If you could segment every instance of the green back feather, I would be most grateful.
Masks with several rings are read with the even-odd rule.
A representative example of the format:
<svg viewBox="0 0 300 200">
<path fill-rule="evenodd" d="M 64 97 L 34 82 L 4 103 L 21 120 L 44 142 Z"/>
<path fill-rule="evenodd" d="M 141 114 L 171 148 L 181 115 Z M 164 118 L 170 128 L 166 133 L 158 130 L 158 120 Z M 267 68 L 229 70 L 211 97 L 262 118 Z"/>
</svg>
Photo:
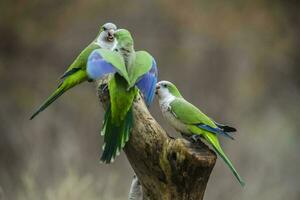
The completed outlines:
<svg viewBox="0 0 300 200">
<path fill-rule="evenodd" d="M 93 42 L 92 42 L 78 55 L 72 64 L 71 64 L 63 75 L 64 78 L 66 73 L 67 74 L 75 68 L 80 68 L 80 69 L 85 71 L 86 69 L 87 60 L 90 54 L 96 49 L 100 48 L 101 47 Z"/>
<path fill-rule="evenodd" d="M 176 98 L 175 100 L 171 102 L 170 107 L 171 105 L 171 109 L 175 116 L 181 121 L 186 124 L 200 124 L 200 123 L 208 125 L 214 128 L 216 128 L 217 127 L 214 122 L 213 120 L 212 120 L 207 116 L 203 113 L 196 107 L 182 98 Z"/>
<path fill-rule="evenodd" d="M 135 87 L 128 90 L 128 85 L 126 81 L 120 75 L 116 73 L 109 82 L 108 85 L 109 90 L 111 107 L 112 115 L 113 122 L 117 124 L 118 123 L 122 121 L 129 110 L 136 95 L 138 91 Z"/>
<path fill-rule="evenodd" d="M 126 143 L 129 139 L 131 130 L 133 124 L 133 120 L 132 109 L 130 109 L 122 123 L 118 125 L 115 125 L 112 121 L 111 111 L 110 108 L 108 108 L 105 115 L 103 131 L 104 139 L 103 152 L 101 157 L 101 161 L 105 163 L 110 163 L 114 161 L 115 157 L 119 155 L 120 152 L 124 147 Z"/>
<path fill-rule="evenodd" d="M 116 69 L 121 76 L 126 80 L 129 85 L 130 81 L 127 70 L 125 64 L 124 60 L 120 53 L 112 51 L 105 49 L 98 49 L 97 52 L 101 55 L 104 60 L 112 64 Z"/>
<path fill-rule="evenodd" d="M 144 51 L 139 51 L 135 52 L 135 59 L 131 67 L 128 68 L 130 69 L 128 73 L 129 73 L 130 83 L 130 87 L 134 86 L 138 79 L 139 78 L 150 70 L 152 66 L 152 62 L 153 58 L 152 57 L 148 52 Z"/>
</svg>

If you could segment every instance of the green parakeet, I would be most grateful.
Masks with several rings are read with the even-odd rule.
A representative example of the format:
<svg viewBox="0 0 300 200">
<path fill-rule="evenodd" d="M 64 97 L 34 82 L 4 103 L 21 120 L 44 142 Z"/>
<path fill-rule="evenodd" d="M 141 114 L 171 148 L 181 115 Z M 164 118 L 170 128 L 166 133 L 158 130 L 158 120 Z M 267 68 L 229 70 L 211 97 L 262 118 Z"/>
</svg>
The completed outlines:
<svg viewBox="0 0 300 200">
<path fill-rule="evenodd" d="M 87 73 L 90 78 L 94 80 L 100 79 L 105 75 L 109 73 L 113 74 L 108 84 L 110 99 L 110 104 L 105 114 L 103 127 L 101 132 L 104 137 L 104 144 L 103 148 L 104 150 L 101 159 L 104 163 L 111 163 L 120 152 L 125 145 L 129 138 L 131 129 L 133 124 L 132 107 L 133 101 L 139 90 L 137 84 L 153 67 L 153 57 L 148 53 L 144 51 L 135 51 L 134 48 L 133 39 L 129 31 L 124 29 L 120 29 L 115 32 L 115 36 L 118 42 L 117 47 L 113 53 L 103 49 L 94 51 L 89 58 L 87 66 Z M 156 84 L 156 75 L 155 78 L 150 78 L 152 81 L 145 81 L 153 87 L 147 87 L 146 91 L 154 93 L 155 88 L 155 84 L 153 85 L 153 79 Z M 147 84 L 143 83 L 144 87 Z"/>
<path fill-rule="evenodd" d="M 69 67 L 66 72 L 62 75 L 61 79 L 61 83 L 59 84 L 57 88 L 50 96 L 33 114 L 30 119 L 32 119 L 41 112 L 45 109 L 65 92 L 71 88 L 89 79 L 86 72 L 86 67 L 87 61 L 89 56 L 93 50 L 101 48 L 111 50 L 115 48 L 117 43 L 116 39 L 114 37 L 114 32 L 117 28 L 115 24 L 111 23 L 105 23 L 101 28 L 96 38 L 83 50 Z"/>
<path fill-rule="evenodd" d="M 170 82 L 166 81 L 160 81 L 156 86 L 156 94 L 158 95 L 160 108 L 164 117 L 175 129 L 181 133 L 186 136 L 200 136 L 206 140 L 215 150 L 218 154 L 225 162 L 231 170 L 242 186 L 244 186 L 244 182 L 236 170 L 231 162 L 227 157 L 223 151 L 218 140 L 218 135 L 222 135 L 231 138 L 233 138 L 227 133 L 236 131 L 235 128 L 219 124 L 215 122 L 210 118 L 203 113 L 196 107 L 184 99 L 175 85 Z"/>
</svg>

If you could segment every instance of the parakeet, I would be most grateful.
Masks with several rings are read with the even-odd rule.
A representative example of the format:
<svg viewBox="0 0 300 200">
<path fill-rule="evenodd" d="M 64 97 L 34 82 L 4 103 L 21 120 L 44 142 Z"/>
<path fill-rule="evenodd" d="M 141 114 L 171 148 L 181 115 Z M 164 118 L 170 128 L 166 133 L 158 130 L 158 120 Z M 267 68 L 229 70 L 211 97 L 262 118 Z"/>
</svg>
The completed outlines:
<svg viewBox="0 0 300 200">
<path fill-rule="evenodd" d="M 87 61 L 89 56 L 93 50 L 101 48 L 111 50 L 116 47 L 117 41 L 114 37 L 114 33 L 117 29 L 116 25 L 112 23 L 105 23 L 101 28 L 96 38 L 83 50 L 69 67 L 65 73 L 61 76 L 61 81 L 57 88 L 51 95 L 33 114 L 30 119 L 32 119 L 41 112 L 45 109 L 65 92 L 71 88 L 89 79 L 86 72 L 86 67 Z"/>
<path fill-rule="evenodd" d="M 146 102 L 149 106 L 153 99 L 153 95 L 155 91 L 155 85 L 157 81 L 157 68 L 153 57 L 145 51 L 135 51 L 132 37 L 129 31 L 125 29 L 120 29 L 115 32 L 115 36 L 118 42 L 117 46 L 114 52 L 107 51 L 102 49 L 93 51 L 88 61 L 87 68 L 87 74 L 91 79 L 96 80 L 109 73 L 113 74 L 113 75 L 108 84 L 110 99 L 110 104 L 105 113 L 103 128 L 101 132 L 104 137 L 104 150 L 101 159 L 103 162 L 108 163 L 112 162 L 122 149 L 129 138 L 131 129 L 133 124 L 132 107 L 133 101 L 138 92 L 138 88 L 142 92 Z"/>
<path fill-rule="evenodd" d="M 215 122 L 210 118 L 203 113 L 196 107 L 184 99 L 175 85 L 170 82 L 166 81 L 161 81 L 156 84 L 156 94 L 158 95 L 160 108 L 165 119 L 178 131 L 182 134 L 186 136 L 199 136 L 207 141 L 214 149 L 218 154 L 225 162 L 231 170 L 241 185 L 244 186 L 244 182 L 236 170 L 231 162 L 227 157 L 223 151 L 219 143 L 217 136 L 221 135 L 227 137 L 232 138 L 229 134 L 229 132 L 234 132 L 237 130 L 235 128 L 219 124 Z"/>
<path fill-rule="evenodd" d="M 153 101 L 155 92 L 155 86 L 157 82 L 158 73 L 156 61 L 148 52 L 144 51 L 135 51 L 132 38 L 130 32 L 124 29 L 120 29 L 116 35 L 118 42 L 117 46 L 116 51 L 120 52 L 124 59 L 125 63 L 131 83 L 130 88 L 134 85 L 138 87 L 142 94 L 146 104 L 149 107 Z"/>
</svg>

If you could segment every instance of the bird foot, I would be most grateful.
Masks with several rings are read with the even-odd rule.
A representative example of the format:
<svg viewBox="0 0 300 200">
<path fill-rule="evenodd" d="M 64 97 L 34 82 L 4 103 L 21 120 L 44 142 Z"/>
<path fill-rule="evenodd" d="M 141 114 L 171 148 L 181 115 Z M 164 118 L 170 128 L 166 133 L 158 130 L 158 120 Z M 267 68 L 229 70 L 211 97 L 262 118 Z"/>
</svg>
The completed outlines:
<svg viewBox="0 0 300 200">
<path fill-rule="evenodd" d="M 192 135 L 191 138 L 195 143 L 199 143 L 197 142 L 201 141 L 201 136 L 197 135 Z"/>
<path fill-rule="evenodd" d="M 101 90 L 101 94 L 102 92 L 103 94 L 108 92 L 108 84 L 101 84 L 99 89 Z"/>
<path fill-rule="evenodd" d="M 201 141 L 201 136 L 197 135 L 193 135 L 189 136 L 191 135 L 186 135 L 182 133 L 181 133 L 184 139 L 185 139 L 193 143 L 199 143 L 197 142 Z"/>
<path fill-rule="evenodd" d="M 98 88 L 98 95 L 101 102 L 107 102 L 108 99 L 109 101 L 109 95 L 108 84 L 100 84 Z"/>
</svg>

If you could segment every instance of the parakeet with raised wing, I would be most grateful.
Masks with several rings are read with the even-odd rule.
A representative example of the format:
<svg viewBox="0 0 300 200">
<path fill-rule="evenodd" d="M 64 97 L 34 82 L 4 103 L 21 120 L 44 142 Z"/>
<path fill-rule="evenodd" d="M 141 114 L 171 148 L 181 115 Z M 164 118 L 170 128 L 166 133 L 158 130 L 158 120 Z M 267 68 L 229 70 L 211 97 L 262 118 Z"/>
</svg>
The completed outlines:
<svg viewBox="0 0 300 200">
<path fill-rule="evenodd" d="M 106 163 L 111 163 L 125 145 L 129 138 L 131 129 L 133 124 L 132 107 L 133 101 L 138 92 L 138 88 L 140 89 L 148 105 L 152 102 L 157 78 L 157 68 L 153 57 L 148 53 L 144 51 L 135 51 L 132 37 L 129 31 L 124 29 L 120 29 L 115 32 L 115 36 L 118 42 L 116 50 L 113 53 L 106 50 L 95 50 L 91 55 L 88 61 L 87 68 L 87 74 L 91 79 L 96 80 L 101 78 L 108 73 L 112 73 L 113 75 L 108 84 L 110 99 L 110 104 L 105 114 L 103 127 L 101 133 L 104 137 L 103 153 L 101 157 L 101 160 Z M 140 82 L 140 87 L 136 84 Z"/>
<path fill-rule="evenodd" d="M 157 82 L 158 74 L 157 64 L 155 60 L 148 52 L 144 51 L 135 51 L 132 38 L 130 32 L 125 29 L 121 29 L 117 31 L 116 36 L 118 43 L 116 51 L 120 52 L 124 59 L 127 69 L 130 81 L 130 87 L 136 85 L 142 94 L 145 102 L 148 107 L 152 104 L 154 98 L 155 90 L 155 86 Z"/>
<path fill-rule="evenodd" d="M 225 162 L 233 173 L 241 185 L 244 186 L 245 184 L 231 162 L 227 157 L 223 151 L 218 140 L 217 136 L 221 135 L 232 139 L 232 136 L 230 136 L 229 132 L 234 132 L 237 130 L 235 128 L 219 124 L 215 122 L 210 118 L 203 113 L 196 107 L 184 99 L 175 85 L 170 82 L 166 81 L 161 81 L 156 84 L 156 94 L 158 95 L 160 108 L 165 119 L 178 131 L 183 135 L 192 137 L 199 136 L 207 141 L 214 149 L 218 154 Z"/>
<path fill-rule="evenodd" d="M 137 88 L 138 87 L 142 94 L 145 102 L 149 108 L 152 103 L 154 98 L 155 92 L 155 84 L 156 86 L 158 76 L 158 72 L 157 65 L 154 59 L 152 59 L 152 65 L 150 70 L 145 74 L 139 78 L 136 84 Z"/>
<path fill-rule="evenodd" d="M 65 92 L 75 86 L 83 82 L 89 80 L 86 71 L 86 67 L 87 61 L 89 56 L 93 50 L 101 48 L 111 50 L 116 47 L 117 41 L 114 37 L 114 33 L 117 29 L 116 25 L 112 23 L 105 23 L 101 28 L 96 38 L 81 52 L 67 70 L 61 77 L 61 81 L 56 90 L 46 100 L 33 114 L 30 119 L 32 119 L 41 112 L 45 109 L 51 104 Z"/>
</svg>

